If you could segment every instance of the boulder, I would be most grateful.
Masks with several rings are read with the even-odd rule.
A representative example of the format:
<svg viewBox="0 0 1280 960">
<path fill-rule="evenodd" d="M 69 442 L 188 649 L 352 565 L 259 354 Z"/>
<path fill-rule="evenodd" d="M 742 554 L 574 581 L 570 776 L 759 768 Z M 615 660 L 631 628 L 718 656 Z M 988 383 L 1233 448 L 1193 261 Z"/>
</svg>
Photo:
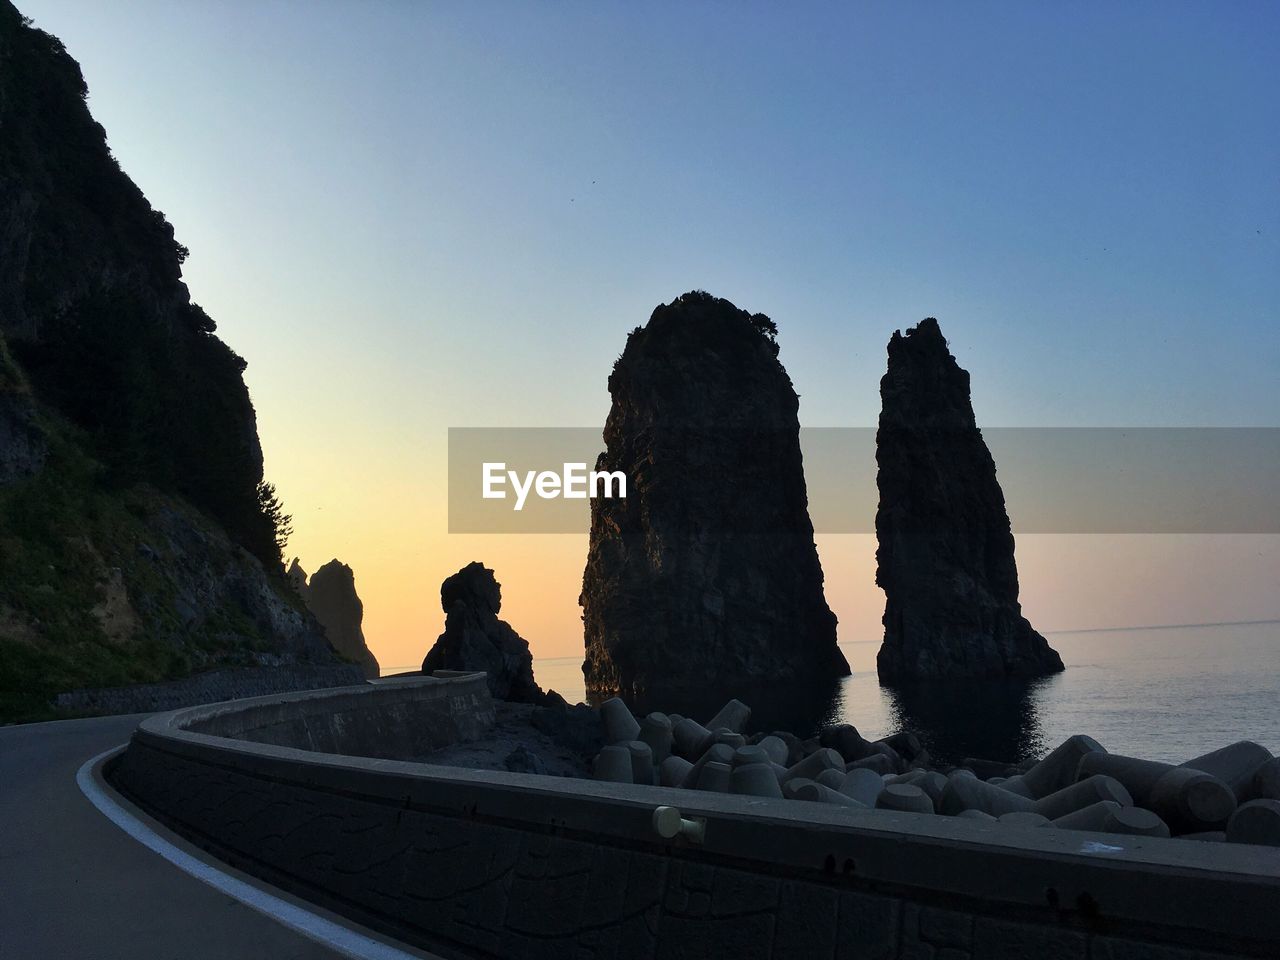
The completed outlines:
<svg viewBox="0 0 1280 960">
<path fill-rule="evenodd" d="M 501 607 L 501 588 L 492 571 L 478 562 L 473 562 L 445 580 L 441 587 L 441 605 L 446 614 L 445 629 L 424 659 L 422 669 L 424 673 L 440 670 L 482 670 L 487 673 L 490 692 L 495 699 L 538 703 L 543 701 L 545 695 L 535 682 L 529 645 L 504 621 L 497 617 Z"/>
</svg>

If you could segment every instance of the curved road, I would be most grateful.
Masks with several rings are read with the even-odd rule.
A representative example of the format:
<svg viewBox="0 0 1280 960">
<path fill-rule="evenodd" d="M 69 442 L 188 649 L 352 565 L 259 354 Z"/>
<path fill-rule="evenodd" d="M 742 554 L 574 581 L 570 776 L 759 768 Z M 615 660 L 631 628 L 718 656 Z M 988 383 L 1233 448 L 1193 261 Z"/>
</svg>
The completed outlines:
<svg viewBox="0 0 1280 960">
<path fill-rule="evenodd" d="M 326 960 L 347 956 L 288 928 L 174 866 L 116 826 L 87 799 L 76 783 L 77 772 L 87 760 L 126 742 L 142 715 L 0 727 L 0 959 L 15 960 L 42 958 L 146 960 L 257 960 Z"/>
</svg>

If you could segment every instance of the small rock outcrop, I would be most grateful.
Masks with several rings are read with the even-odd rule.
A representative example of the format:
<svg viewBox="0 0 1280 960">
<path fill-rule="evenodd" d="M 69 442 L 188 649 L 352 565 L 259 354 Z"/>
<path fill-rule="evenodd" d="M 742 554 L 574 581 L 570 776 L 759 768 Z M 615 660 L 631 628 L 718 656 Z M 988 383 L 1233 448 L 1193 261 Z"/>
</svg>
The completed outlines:
<svg viewBox="0 0 1280 960">
<path fill-rule="evenodd" d="M 500 700 L 539 703 L 543 701 L 544 695 L 534 679 L 531 653 L 527 641 L 520 637 L 510 625 L 497 617 L 501 607 L 501 586 L 495 579 L 494 572 L 479 562 L 473 562 L 443 581 L 441 588 L 441 605 L 446 614 L 445 629 L 424 659 L 422 669 L 424 673 L 440 670 L 482 670 L 487 672 L 491 695 Z"/>
<path fill-rule="evenodd" d="M 343 657 L 359 664 L 366 678 L 376 678 L 381 674 L 377 659 L 369 649 L 362 631 L 363 604 L 356 591 L 352 568 L 335 558 L 321 567 L 309 578 L 296 557 L 287 571 L 289 580 L 324 629 L 330 645 Z"/>
<path fill-rule="evenodd" d="M 887 683 L 981 677 L 1031 678 L 1064 670 L 1060 657 L 1022 615 L 1011 527 L 994 463 L 975 420 L 970 397 L 970 375 L 957 364 L 935 319 L 929 317 L 904 334 L 895 331 L 888 345 L 888 369 L 881 381 L 882 408 L 877 437 L 879 506 L 875 522 L 878 541 L 876 583 L 885 590 L 884 639 L 877 661 L 880 680 Z"/>
<path fill-rule="evenodd" d="M 696 291 L 655 309 L 646 326 L 633 331 L 608 381 L 612 402 L 597 471 L 621 471 L 627 476 L 627 497 L 592 499 L 589 551 L 580 600 L 584 617 L 586 690 L 593 702 L 616 694 L 632 705 L 671 706 L 717 696 L 720 690 L 753 691 L 762 686 L 793 692 L 798 684 L 829 683 L 850 671 L 836 644 L 836 618 L 827 606 L 808 508 L 799 437 L 798 396 L 777 357 L 776 328 L 767 316 L 742 311 L 728 301 Z"/>
</svg>

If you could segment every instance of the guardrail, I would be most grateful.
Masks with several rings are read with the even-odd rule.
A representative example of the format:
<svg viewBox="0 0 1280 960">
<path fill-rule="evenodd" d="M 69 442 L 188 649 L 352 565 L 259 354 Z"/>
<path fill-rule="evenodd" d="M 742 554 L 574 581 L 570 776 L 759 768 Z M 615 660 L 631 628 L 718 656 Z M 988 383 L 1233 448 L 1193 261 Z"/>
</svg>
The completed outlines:
<svg viewBox="0 0 1280 960">
<path fill-rule="evenodd" d="M 1280 852 L 1273 848 L 990 825 L 953 818 L 831 807 L 821 804 L 448 767 L 392 759 L 481 735 L 494 717 L 482 673 L 366 685 L 190 708 L 145 719 L 108 775 L 118 788 L 174 829 L 241 868 L 354 919 L 436 952 L 459 957 L 872 957 L 1000 957 L 1182 960 L 1280 955 L 1275 909 L 1280 902 Z"/>
</svg>

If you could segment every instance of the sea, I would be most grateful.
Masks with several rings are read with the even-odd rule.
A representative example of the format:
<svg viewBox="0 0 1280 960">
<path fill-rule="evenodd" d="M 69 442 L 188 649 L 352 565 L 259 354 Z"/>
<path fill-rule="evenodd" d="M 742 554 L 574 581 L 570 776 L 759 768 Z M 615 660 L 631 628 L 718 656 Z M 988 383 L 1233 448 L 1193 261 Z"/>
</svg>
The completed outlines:
<svg viewBox="0 0 1280 960">
<path fill-rule="evenodd" d="M 1113 753 L 1177 763 L 1237 740 L 1250 739 L 1280 754 L 1280 621 L 1230 624 L 1169 626 L 1045 633 L 1068 667 L 1063 673 L 1031 683 L 959 682 L 902 690 L 880 687 L 874 666 L 879 639 L 840 642 L 853 672 L 821 708 L 823 721 L 851 723 L 870 740 L 907 728 L 918 734 L 935 757 L 956 762 L 968 756 L 1013 762 L 1041 755 L 1074 733 L 1088 734 Z M 535 659 L 535 678 L 544 689 L 555 689 L 571 703 L 585 699 L 580 657 Z M 707 706 L 709 716 L 719 705 Z"/>
</svg>

